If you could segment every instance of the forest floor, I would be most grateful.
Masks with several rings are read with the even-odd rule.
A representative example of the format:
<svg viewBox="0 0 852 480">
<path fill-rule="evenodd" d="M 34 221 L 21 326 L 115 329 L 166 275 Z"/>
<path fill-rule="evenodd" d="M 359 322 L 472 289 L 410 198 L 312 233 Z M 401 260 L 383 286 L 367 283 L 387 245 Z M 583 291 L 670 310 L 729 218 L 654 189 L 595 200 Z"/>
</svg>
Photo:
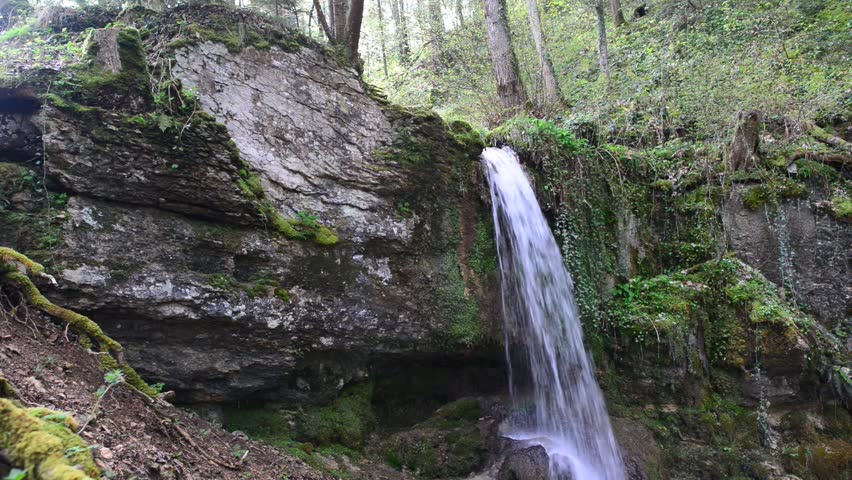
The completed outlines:
<svg viewBox="0 0 852 480">
<path fill-rule="evenodd" d="M 107 391 L 101 400 L 96 413 L 81 435 L 89 444 L 96 463 L 108 479 L 184 479 L 191 480 L 232 479 L 317 480 L 330 478 L 301 461 L 269 446 L 249 440 L 238 433 L 230 433 L 190 412 L 176 407 L 163 400 L 154 400 L 124 384 L 119 384 Z M 0 378 L 6 378 L 17 390 L 19 402 L 29 407 L 43 407 L 72 414 L 82 426 L 95 406 L 99 387 L 105 386 L 104 372 L 97 357 L 81 346 L 75 337 L 34 311 L 30 311 L 21 319 L 0 316 Z M 3 462 L 0 457 L 0 474 L 5 475 Z"/>
</svg>

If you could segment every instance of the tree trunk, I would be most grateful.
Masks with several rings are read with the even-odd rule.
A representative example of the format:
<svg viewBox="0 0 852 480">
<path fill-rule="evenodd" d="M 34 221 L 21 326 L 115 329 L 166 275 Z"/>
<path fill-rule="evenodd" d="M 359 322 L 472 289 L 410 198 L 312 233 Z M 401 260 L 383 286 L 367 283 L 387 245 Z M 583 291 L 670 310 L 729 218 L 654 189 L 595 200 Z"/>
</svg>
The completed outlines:
<svg viewBox="0 0 852 480">
<path fill-rule="evenodd" d="M 522 109 L 527 101 L 526 95 L 518 73 L 518 63 L 512 47 L 506 14 L 506 0 L 485 0 L 485 18 L 489 52 L 491 57 L 493 70 L 497 84 L 498 95 L 503 105 L 507 110 L 516 111 Z"/>
<path fill-rule="evenodd" d="M 527 0 L 528 8 L 528 15 L 539 60 L 543 84 L 545 105 L 548 106 L 553 106 L 558 104 L 562 101 L 556 76 L 548 54 L 544 34 L 542 28 L 537 4 L 537 0 Z"/>
<path fill-rule="evenodd" d="M 440 51 L 444 32 L 444 28 L 443 17 L 441 7 L 441 0 L 428 0 L 428 13 L 430 38 L 436 51 Z"/>
<path fill-rule="evenodd" d="M 464 21 L 463 4 L 462 0 L 456 0 L 455 5 L 456 15 L 458 23 L 459 28 L 460 27 L 464 25 Z"/>
<path fill-rule="evenodd" d="M 347 4 L 346 0 L 332 0 L 334 4 L 333 7 L 334 11 L 332 19 L 333 27 L 333 32 L 335 36 L 335 39 L 338 44 L 347 44 Z M 360 1 L 363 8 L 363 0 Z"/>
<path fill-rule="evenodd" d="M 621 5 L 621 0 L 610 0 L 614 26 L 617 28 L 626 23 L 625 18 L 622 12 Z"/>
<path fill-rule="evenodd" d="M 602 0 L 597 0 L 595 6 L 595 10 L 597 17 L 598 40 L 599 62 L 600 67 L 605 76 L 609 79 L 608 52 L 608 46 L 607 42 L 604 9 Z"/>
<path fill-rule="evenodd" d="M 364 0 L 351 0 L 350 6 L 345 29 L 347 38 L 347 43 L 350 61 L 354 66 L 358 66 L 358 53 L 363 15 L 364 5 Z"/>
<path fill-rule="evenodd" d="M 319 2 L 319 0 L 313 0 L 314 8 L 316 11 L 318 20 L 323 31 L 328 39 L 329 43 L 336 44 L 337 42 L 331 26 L 329 25 Z M 329 5 L 333 6 L 330 0 Z"/>
<path fill-rule="evenodd" d="M 405 16 L 403 0 L 390 0 L 393 18 L 395 26 L 395 36 L 399 60 L 401 64 L 407 64 L 409 57 L 409 48 L 408 41 L 407 22 Z"/>
<path fill-rule="evenodd" d="M 383 13 L 381 0 L 376 0 L 378 17 L 381 54 L 383 65 L 383 69 L 385 78 L 388 78 L 388 66 L 386 48 L 385 29 L 385 25 Z"/>
<path fill-rule="evenodd" d="M 336 0 L 328 0 L 328 29 L 327 33 L 331 34 L 329 37 L 329 42 L 334 43 L 337 38 L 337 33 L 335 30 L 335 4 Z"/>
</svg>

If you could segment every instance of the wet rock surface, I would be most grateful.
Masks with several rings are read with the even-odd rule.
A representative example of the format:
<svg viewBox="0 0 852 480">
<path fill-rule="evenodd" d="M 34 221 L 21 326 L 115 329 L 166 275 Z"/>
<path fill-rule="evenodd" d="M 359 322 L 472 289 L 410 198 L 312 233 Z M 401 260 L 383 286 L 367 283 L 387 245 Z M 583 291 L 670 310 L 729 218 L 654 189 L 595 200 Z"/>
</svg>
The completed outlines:
<svg viewBox="0 0 852 480">
<path fill-rule="evenodd" d="M 832 328 L 846 320 L 852 307 L 852 286 L 849 267 L 852 248 L 852 226 L 835 219 L 814 207 L 825 201 L 821 190 L 813 190 L 807 200 L 786 200 L 776 207 L 767 205 L 753 210 L 744 205 L 739 188 L 725 205 L 723 218 L 731 246 L 744 261 L 757 268 L 771 281 L 787 289 L 794 299 L 809 307 L 827 327 Z"/>
<path fill-rule="evenodd" d="M 503 461 L 496 478 L 499 480 L 550 480 L 549 469 L 549 458 L 545 450 L 542 446 L 533 446 L 512 451 L 508 453 Z"/>
</svg>

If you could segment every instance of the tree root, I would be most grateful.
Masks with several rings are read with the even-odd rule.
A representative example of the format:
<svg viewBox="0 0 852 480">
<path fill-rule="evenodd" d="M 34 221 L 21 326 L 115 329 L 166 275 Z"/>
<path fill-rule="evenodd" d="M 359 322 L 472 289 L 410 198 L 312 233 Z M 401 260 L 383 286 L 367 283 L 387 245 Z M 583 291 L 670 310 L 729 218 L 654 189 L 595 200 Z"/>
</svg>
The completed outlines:
<svg viewBox="0 0 852 480">
<path fill-rule="evenodd" d="M 806 132 L 814 138 L 830 146 L 852 153 L 852 144 L 839 137 L 830 134 L 820 127 L 811 123 L 807 123 L 805 126 Z"/>
<path fill-rule="evenodd" d="M 44 297 L 26 273 L 27 272 L 47 278 L 55 283 L 52 277 L 44 273 L 44 267 L 17 251 L 4 247 L 0 247 L 0 273 L 5 272 L 4 276 L 0 277 L 21 291 L 29 303 L 37 309 L 63 322 L 74 331 L 85 338 L 81 339 L 85 345 L 92 342 L 98 345 L 100 351 L 109 354 L 101 356 L 101 363 L 107 370 L 120 369 L 124 372 L 127 383 L 131 386 L 150 396 L 156 395 L 157 392 L 144 381 L 133 368 L 126 363 L 122 346 L 103 332 L 99 325 L 87 317 L 75 312 L 56 305 Z"/>
<path fill-rule="evenodd" d="M 817 154 L 802 150 L 800 150 L 793 153 L 787 160 L 788 165 L 800 159 L 806 159 L 816 161 L 830 165 L 833 165 L 842 168 L 852 167 L 852 155 L 839 154 Z"/>
</svg>

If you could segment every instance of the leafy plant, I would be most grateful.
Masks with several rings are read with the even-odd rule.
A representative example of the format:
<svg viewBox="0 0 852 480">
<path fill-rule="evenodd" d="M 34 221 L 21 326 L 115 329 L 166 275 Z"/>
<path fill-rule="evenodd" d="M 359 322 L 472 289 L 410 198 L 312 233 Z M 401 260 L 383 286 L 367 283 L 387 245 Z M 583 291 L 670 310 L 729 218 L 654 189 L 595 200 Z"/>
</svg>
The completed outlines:
<svg viewBox="0 0 852 480">
<path fill-rule="evenodd" d="M 16 468 L 13 468 L 9 473 L 3 480 L 25 480 L 27 477 L 27 471 Z"/>
</svg>

